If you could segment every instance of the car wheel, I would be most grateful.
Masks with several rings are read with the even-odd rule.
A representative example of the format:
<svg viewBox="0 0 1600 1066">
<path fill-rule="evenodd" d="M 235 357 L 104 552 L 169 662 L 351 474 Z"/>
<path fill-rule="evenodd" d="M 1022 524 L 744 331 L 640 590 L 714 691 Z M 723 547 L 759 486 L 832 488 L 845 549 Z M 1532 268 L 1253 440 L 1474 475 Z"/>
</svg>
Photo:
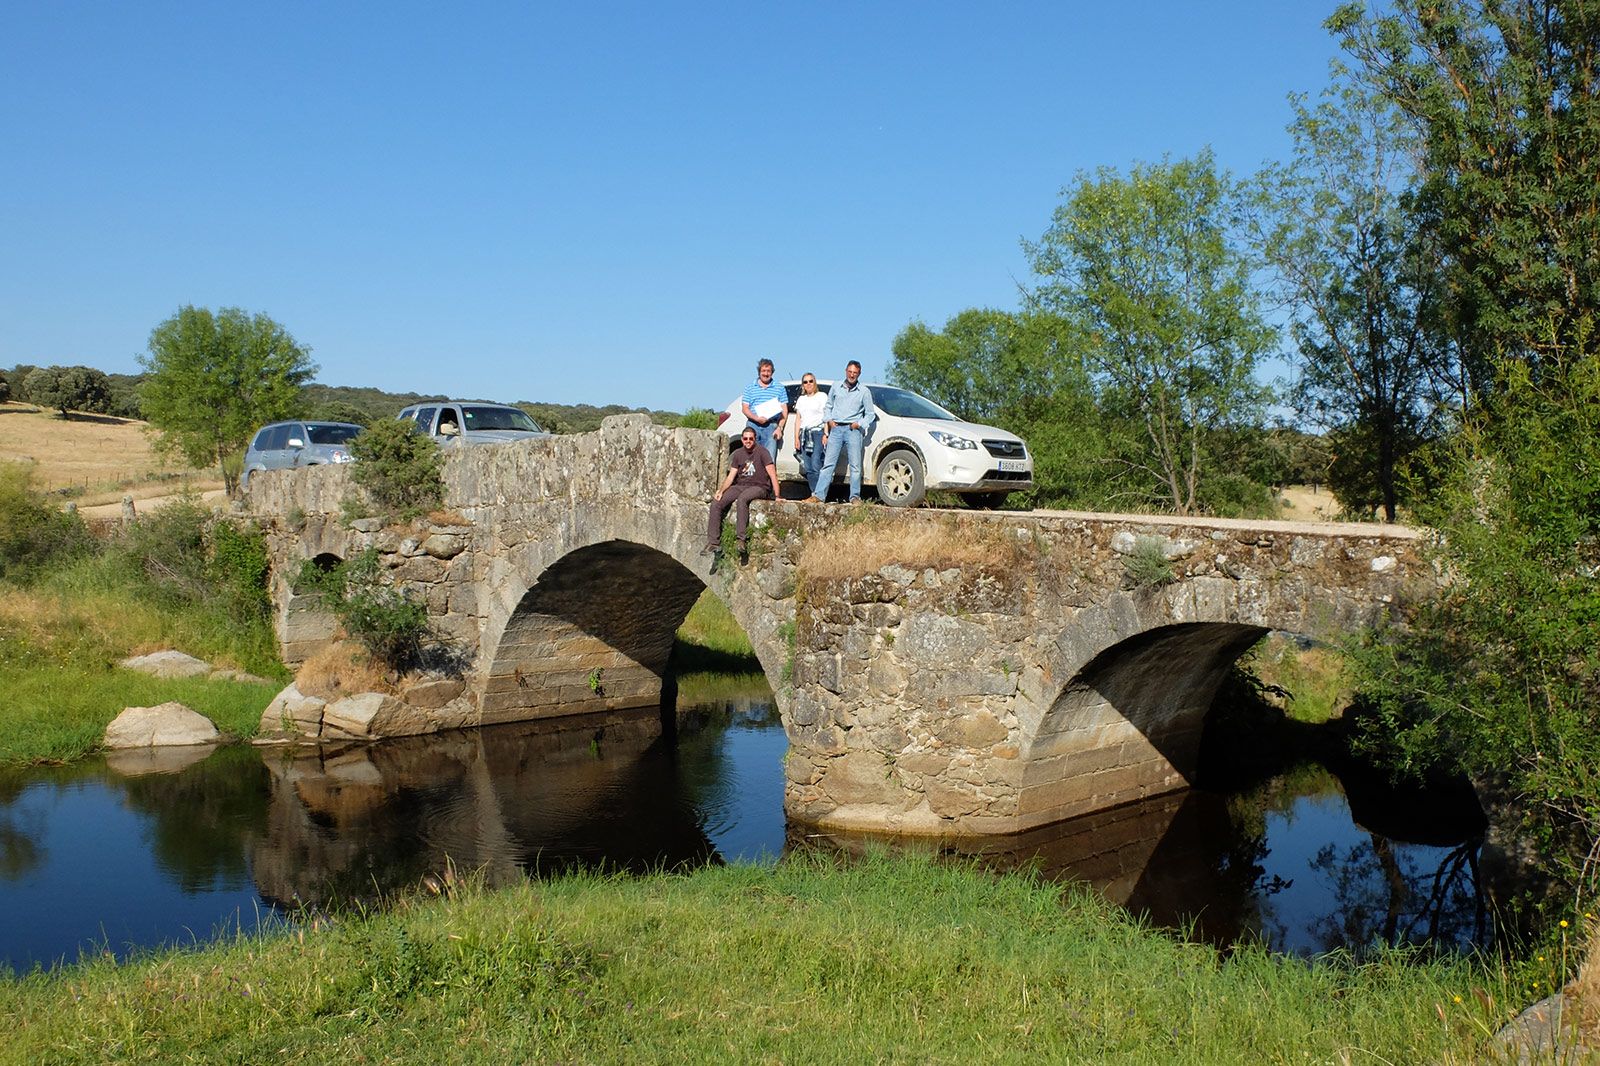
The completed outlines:
<svg viewBox="0 0 1600 1066">
<path fill-rule="evenodd" d="M 240 491 L 247 489 L 250 478 L 256 471 L 266 469 L 263 467 L 258 467 L 254 468 L 248 468 L 243 471 L 240 477 L 239 484 Z"/>
<path fill-rule="evenodd" d="M 878 496 L 883 503 L 895 507 L 912 507 L 920 503 L 925 495 L 923 466 L 919 458 L 910 450 L 898 449 L 889 453 L 878 466 L 876 480 Z"/>
<path fill-rule="evenodd" d="M 1009 494 L 1006 490 L 996 492 L 968 493 L 962 495 L 962 500 L 965 505 L 974 509 L 987 510 L 996 509 L 1003 505 Z"/>
</svg>

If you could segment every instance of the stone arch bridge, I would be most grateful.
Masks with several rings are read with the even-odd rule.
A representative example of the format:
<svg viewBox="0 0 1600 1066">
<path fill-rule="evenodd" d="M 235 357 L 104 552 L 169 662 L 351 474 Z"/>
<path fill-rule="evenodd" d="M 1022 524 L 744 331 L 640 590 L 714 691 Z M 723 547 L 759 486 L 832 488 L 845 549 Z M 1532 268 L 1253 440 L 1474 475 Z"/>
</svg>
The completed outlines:
<svg viewBox="0 0 1600 1066">
<path fill-rule="evenodd" d="M 252 478 L 248 506 L 269 536 L 278 629 L 287 661 L 297 662 L 330 635 L 330 622 L 290 588 L 303 562 L 377 550 L 390 579 L 425 603 L 437 628 L 460 648 L 465 674 L 402 692 L 402 710 L 299 724 L 326 737 L 407 733 L 657 705 L 675 629 L 708 586 L 743 626 L 772 685 L 787 734 L 786 809 L 792 819 L 831 828 L 937 835 L 1011 833 L 1188 786 L 1207 710 L 1232 661 L 1272 629 L 1326 639 L 1386 620 L 1434 585 L 1413 533 L 1398 528 L 1060 513 L 960 512 L 774 503 L 761 506 L 749 565 L 712 567 L 702 554 L 708 498 L 719 477 L 726 447 L 719 433 L 655 427 L 642 416 L 615 416 L 594 433 L 456 451 L 445 461 L 445 510 L 404 529 L 344 516 L 355 489 L 344 466 L 275 472 Z M 1171 572 L 1142 583 L 1131 577 L 1135 555 Z"/>
</svg>

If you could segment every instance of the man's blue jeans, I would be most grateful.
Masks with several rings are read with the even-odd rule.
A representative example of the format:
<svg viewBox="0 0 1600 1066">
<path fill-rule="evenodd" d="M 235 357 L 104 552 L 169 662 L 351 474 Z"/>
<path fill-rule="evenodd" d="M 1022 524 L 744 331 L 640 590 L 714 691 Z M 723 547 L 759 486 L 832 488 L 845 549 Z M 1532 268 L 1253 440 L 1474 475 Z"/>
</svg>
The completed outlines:
<svg viewBox="0 0 1600 1066">
<path fill-rule="evenodd" d="M 859 500 L 861 492 L 862 464 L 865 433 L 859 429 L 852 429 L 846 425 L 840 425 L 830 430 L 823 465 L 817 476 L 818 497 L 825 499 L 825 493 L 832 483 L 841 449 L 847 450 L 851 501 Z"/>
</svg>

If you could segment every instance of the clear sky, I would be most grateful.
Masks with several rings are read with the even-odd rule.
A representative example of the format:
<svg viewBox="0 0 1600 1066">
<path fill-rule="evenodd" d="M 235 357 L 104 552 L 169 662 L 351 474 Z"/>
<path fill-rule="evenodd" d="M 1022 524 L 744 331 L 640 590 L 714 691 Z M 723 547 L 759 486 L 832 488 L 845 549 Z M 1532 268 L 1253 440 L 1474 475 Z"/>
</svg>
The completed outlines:
<svg viewBox="0 0 1600 1066">
<path fill-rule="evenodd" d="M 1080 170 L 1190 154 L 1207 145 L 1238 174 L 1287 153 L 1288 92 L 1320 90 L 1336 47 L 1320 26 L 1334 0 L 1007 3 L 357 3 L 35 2 L 0 3 L 0 365 L 74 363 L 133 373 L 152 327 L 185 304 L 266 312 L 312 349 L 322 383 L 539 402 L 723 407 L 751 376 L 757 357 L 772 356 L 782 377 L 814 369 L 832 378 L 852 356 L 880 380 L 894 335 L 914 318 L 936 326 L 967 306 L 1013 307 L 1026 267 L 1018 242 L 1044 232 L 1061 188 Z"/>
</svg>

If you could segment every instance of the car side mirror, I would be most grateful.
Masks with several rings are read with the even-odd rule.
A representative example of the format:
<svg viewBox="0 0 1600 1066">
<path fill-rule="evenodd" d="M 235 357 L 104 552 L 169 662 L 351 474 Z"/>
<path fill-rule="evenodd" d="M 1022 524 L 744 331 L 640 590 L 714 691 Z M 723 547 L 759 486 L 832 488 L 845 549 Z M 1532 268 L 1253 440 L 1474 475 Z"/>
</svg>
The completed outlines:
<svg viewBox="0 0 1600 1066">
<path fill-rule="evenodd" d="M 458 435 L 460 431 L 456 423 L 445 423 L 439 427 L 438 432 L 440 436 L 454 436 Z"/>
<path fill-rule="evenodd" d="M 287 443 L 288 447 L 297 449 L 305 447 L 305 442 L 299 438 L 290 438 Z"/>
</svg>

